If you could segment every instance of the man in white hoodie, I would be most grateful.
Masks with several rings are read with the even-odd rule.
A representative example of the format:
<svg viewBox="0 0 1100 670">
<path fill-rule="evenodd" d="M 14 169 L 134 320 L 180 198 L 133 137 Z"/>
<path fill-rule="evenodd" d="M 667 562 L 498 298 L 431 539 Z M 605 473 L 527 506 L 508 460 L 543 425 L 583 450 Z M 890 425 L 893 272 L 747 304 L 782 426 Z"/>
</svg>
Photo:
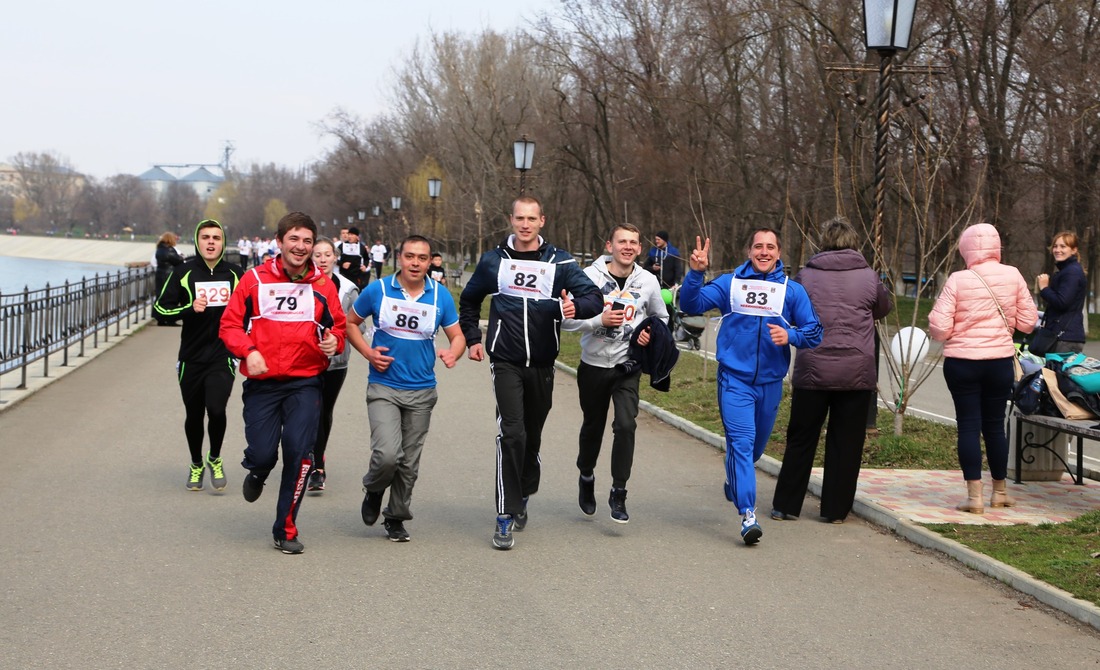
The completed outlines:
<svg viewBox="0 0 1100 670">
<path fill-rule="evenodd" d="M 630 519 L 625 507 L 626 485 L 632 467 L 639 400 L 640 369 L 634 365 L 629 373 L 615 367 L 627 362 L 630 343 L 637 326 L 650 316 L 667 321 L 668 315 L 657 278 L 634 262 L 642 252 L 639 228 L 624 222 L 614 227 L 606 244 L 606 255 L 593 262 L 585 272 L 604 295 L 604 311 L 599 315 L 583 320 L 564 319 L 562 330 L 581 331 L 581 359 L 577 373 L 580 403 L 584 417 L 580 431 L 577 465 L 580 471 L 579 488 L 579 505 L 586 516 L 595 515 L 594 472 L 606 423 L 609 403 L 613 403 L 612 486 L 609 499 L 612 521 L 625 524 Z M 650 338 L 648 329 L 638 334 L 637 344 L 648 346 Z"/>
</svg>

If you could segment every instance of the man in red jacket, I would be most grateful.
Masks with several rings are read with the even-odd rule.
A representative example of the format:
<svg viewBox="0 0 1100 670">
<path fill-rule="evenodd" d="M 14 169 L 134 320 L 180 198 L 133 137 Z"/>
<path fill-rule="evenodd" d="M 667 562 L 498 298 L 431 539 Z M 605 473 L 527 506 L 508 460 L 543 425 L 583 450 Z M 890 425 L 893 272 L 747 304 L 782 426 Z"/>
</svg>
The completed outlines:
<svg viewBox="0 0 1100 670">
<path fill-rule="evenodd" d="M 345 343 L 345 317 L 335 285 L 311 262 L 312 250 L 318 228 L 308 215 L 293 211 L 279 221 L 276 236 L 280 255 L 244 274 L 231 296 L 220 323 L 219 335 L 232 355 L 241 360 L 243 412 L 247 445 L 242 464 L 249 472 L 243 483 L 243 496 L 249 503 L 259 499 L 266 479 L 278 461 L 280 438 L 284 454 L 276 520 L 273 529 L 275 547 L 290 555 L 303 552 L 295 522 L 311 464 L 311 453 L 316 437 L 321 401 L 321 373 L 328 367 L 328 357 L 343 350 Z"/>
</svg>

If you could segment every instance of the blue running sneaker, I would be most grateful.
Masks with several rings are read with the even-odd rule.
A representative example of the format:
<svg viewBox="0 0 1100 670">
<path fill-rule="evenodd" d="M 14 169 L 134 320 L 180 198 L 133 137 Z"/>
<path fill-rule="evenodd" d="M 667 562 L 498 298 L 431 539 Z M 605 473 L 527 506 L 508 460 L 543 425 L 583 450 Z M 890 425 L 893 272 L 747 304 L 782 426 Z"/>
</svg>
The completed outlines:
<svg viewBox="0 0 1100 670">
<path fill-rule="evenodd" d="M 728 481 L 725 481 L 723 485 L 723 489 L 725 496 L 729 502 L 735 502 L 735 500 L 733 492 L 732 487 Z"/>
<path fill-rule="evenodd" d="M 514 543 L 514 537 L 512 532 L 514 524 L 513 516 L 507 515 L 498 515 L 496 521 L 496 528 L 493 539 L 493 543 L 496 548 L 504 550 L 512 549 Z"/>
<path fill-rule="evenodd" d="M 746 545 L 753 545 L 757 543 L 763 534 L 762 529 L 756 520 L 754 513 L 750 511 L 744 518 L 741 525 L 741 536 Z"/>
</svg>

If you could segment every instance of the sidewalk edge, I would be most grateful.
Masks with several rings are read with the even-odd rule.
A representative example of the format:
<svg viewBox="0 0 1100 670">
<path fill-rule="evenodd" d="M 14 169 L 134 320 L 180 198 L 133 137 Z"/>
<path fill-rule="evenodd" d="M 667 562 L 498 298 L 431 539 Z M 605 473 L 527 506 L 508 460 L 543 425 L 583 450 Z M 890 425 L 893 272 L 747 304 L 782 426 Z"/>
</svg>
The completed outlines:
<svg viewBox="0 0 1100 670">
<path fill-rule="evenodd" d="M 1035 578 L 1028 574 L 900 517 L 858 492 L 852 512 L 866 521 L 885 528 L 906 540 L 924 548 L 935 550 L 965 565 L 1078 620 L 1100 631 L 1100 607 L 1079 599 L 1069 593 Z M 724 452 L 725 443 L 722 437 L 679 416 L 645 401 L 640 401 L 641 409 L 683 432 Z M 765 454 L 757 463 L 757 468 L 774 477 L 778 476 L 781 462 Z M 820 497 L 821 479 L 813 475 L 810 484 L 810 492 Z M 562 363 L 555 361 L 555 367 L 575 376 L 576 370 Z"/>
</svg>

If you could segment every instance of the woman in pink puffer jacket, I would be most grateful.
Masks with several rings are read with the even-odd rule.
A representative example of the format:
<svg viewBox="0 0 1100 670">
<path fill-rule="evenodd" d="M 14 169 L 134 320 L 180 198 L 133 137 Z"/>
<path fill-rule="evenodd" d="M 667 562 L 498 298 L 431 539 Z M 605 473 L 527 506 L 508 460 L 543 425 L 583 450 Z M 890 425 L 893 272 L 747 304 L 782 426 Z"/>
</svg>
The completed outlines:
<svg viewBox="0 0 1100 670">
<path fill-rule="evenodd" d="M 984 513 L 980 436 L 984 437 L 992 482 L 991 507 L 1011 507 L 1016 503 L 1006 492 L 1008 445 L 1004 427 L 1005 407 L 1013 389 L 1015 348 L 1012 337 L 1014 331 L 1032 332 L 1038 319 L 1038 313 L 1025 280 L 1015 267 L 1001 264 L 1001 240 L 995 227 L 985 222 L 968 227 L 962 234 L 958 246 L 968 269 L 950 274 L 929 316 L 930 333 L 933 339 L 944 342 L 944 377 L 952 396 L 956 411 L 958 456 L 967 486 L 967 500 L 956 507 L 961 510 L 978 514 Z"/>
</svg>

